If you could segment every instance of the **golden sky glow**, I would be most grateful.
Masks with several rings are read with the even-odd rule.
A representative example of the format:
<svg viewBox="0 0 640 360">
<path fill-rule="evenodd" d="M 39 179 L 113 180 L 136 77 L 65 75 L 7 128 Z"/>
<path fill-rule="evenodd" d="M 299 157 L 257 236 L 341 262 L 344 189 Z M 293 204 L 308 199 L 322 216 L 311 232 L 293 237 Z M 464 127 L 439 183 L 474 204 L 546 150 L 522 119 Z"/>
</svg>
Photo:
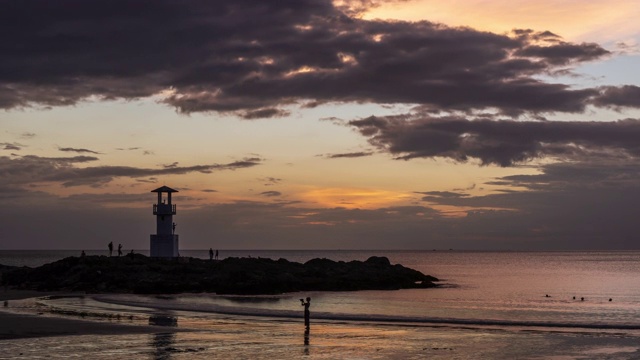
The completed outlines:
<svg viewBox="0 0 640 360">
<path fill-rule="evenodd" d="M 310 203 L 325 207 L 363 208 L 363 209 L 383 207 L 402 203 L 408 198 L 407 194 L 388 191 L 370 189 L 348 188 L 324 188 L 310 190 L 300 195 L 301 198 Z"/>
<path fill-rule="evenodd" d="M 520 1 L 498 0 L 452 0 L 448 1 L 428 0 L 413 0 L 405 2 L 389 2 L 371 10 L 364 17 L 370 19 L 380 18 L 385 19 L 389 18 L 413 21 L 426 20 L 442 23 L 453 26 L 468 26 L 479 29 L 499 33 L 503 33 L 515 28 L 529 28 L 543 31 L 548 30 L 562 36 L 567 40 L 590 41 L 618 41 L 638 35 L 637 20 L 640 16 L 640 8 L 637 1 L 625 0 L 612 2 L 605 0 L 578 0 L 568 1 L 546 0 L 526 0 Z"/>
</svg>

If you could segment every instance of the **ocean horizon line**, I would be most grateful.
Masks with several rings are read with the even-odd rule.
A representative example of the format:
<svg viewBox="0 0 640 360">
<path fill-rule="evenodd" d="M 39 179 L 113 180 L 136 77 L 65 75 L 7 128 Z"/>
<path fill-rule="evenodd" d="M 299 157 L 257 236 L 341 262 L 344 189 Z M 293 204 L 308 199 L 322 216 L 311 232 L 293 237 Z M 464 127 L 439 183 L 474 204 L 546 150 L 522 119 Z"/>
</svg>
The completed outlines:
<svg viewBox="0 0 640 360">
<path fill-rule="evenodd" d="M 293 248 L 285 249 L 265 249 L 263 248 L 241 249 L 213 248 L 222 251 L 239 252 L 254 251 L 275 252 L 279 251 L 312 252 L 337 252 L 341 251 L 346 252 L 411 252 L 415 251 L 422 252 L 462 252 L 485 253 L 503 252 L 516 253 L 548 253 L 571 252 L 635 252 L 640 251 L 640 249 L 560 249 L 556 250 L 552 249 L 297 249 Z M 84 248 L 71 249 L 67 248 L 54 249 L 50 248 L 43 249 L 0 249 L 0 251 L 81 251 L 93 251 L 108 252 L 108 249 Z M 189 248 L 187 249 L 179 249 L 182 251 L 208 251 L 208 248 Z M 128 248 L 128 251 L 135 250 L 133 251 L 148 252 L 149 249 Z"/>
</svg>

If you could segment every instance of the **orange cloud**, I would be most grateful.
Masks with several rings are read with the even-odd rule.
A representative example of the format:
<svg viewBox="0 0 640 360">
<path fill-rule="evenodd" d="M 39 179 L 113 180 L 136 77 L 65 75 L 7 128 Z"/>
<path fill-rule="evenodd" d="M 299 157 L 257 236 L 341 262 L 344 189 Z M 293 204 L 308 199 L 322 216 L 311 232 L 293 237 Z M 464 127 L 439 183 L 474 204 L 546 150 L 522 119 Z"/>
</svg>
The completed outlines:
<svg viewBox="0 0 640 360">
<path fill-rule="evenodd" d="M 301 198 L 306 202 L 325 207 L 331 208 L 338 207 L 352 209 L 358 208 L 365 209 L 379 208 L 391 205 L 396 205 L 407 202 L 411 197 L 404 193 L 400 193 L 391 191 L 354 188 L 322 188 L 309 190 L 301 194 Z"/>
</svg>

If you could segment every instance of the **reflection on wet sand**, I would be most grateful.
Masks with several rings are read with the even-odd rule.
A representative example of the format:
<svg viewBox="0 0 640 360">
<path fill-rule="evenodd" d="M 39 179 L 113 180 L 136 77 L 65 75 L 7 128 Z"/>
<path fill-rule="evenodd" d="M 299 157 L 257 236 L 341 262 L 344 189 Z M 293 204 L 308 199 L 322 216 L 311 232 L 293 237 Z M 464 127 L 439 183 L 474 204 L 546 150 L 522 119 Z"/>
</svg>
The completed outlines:
<svg viewBox="0 0 640 360">
<path fill-rule="evenodd" d="M 304 308 L 304 321 L 305 325 L 304 342 L 305 347 L 304 350 L 304 355 L 309 355 L 309 344 L 310 322 L 310 302 L 311 298 L 310 297 L 306 297 L 306 302 L 305 299 L 300 299 L 301 304 Z"/>
<path fill-rule="evenodd" d="M 154 350 L 153 355 L 153 359 L 158 360 L 166 360 L 171 359 L 171 352 L 175 349 L 174 345 L 175 341 L 175 332 L 168 332 L 166 333 L 157 333 L 152 335 L 151 345 Z M 150 317 L 149 318 L 149 325 L 172 327 L 177 327 L 178 323 L 178 319 L 175 317 L 163 315 L 155 315 Z"/>
<path fill-rule="evenodd" d="M 304 339 L 304 355 L 309 355 L 309 344 L 310 328 L 309 326 L 305 326 Z"/>
<path fill-rule="evenodd" d="M 171 359 L 171 351 L 173 347 L 175 340 L 175 333 L 157 333 L 153 335 L 151 344 L 154 349 L 153 355 L 153 359 L 158 360 L 166 360 Z"/>
</svg>

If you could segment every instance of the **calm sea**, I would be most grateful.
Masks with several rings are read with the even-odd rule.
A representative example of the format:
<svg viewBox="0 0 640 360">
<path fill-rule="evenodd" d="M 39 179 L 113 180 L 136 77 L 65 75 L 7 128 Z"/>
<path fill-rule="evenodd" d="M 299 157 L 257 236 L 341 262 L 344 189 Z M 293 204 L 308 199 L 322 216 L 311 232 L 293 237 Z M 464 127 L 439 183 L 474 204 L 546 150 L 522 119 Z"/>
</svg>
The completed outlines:
<svg viewBox="0 0 640 360">
<path fill-rule="evenodd" d="M 312 317 L 320 330 L 315 333 L 316 357 L 335 355 L 328 344 L 338 343 L 341 336 L 356 336 L 358 346 L 351 358 L 374 358 L 369 351 L 379 344 L 384 358 L 397 353 L 408 358 L 414 357 L 474 359 L 548 359 L 640 359 L 640 252 L 475 252 L 453 251 L 220 251 L 220 257 L 243 256 L 263 257 L 302 262 L 318 257 L 336 260 L 364 260 L 371 256 L 386 256 L 392 261 L 440 278 L 442 288 L 392 291 L 326 292 L 254 297 L 220 296 L 209 294 L 188 294 L 169 296 L 103 295 L 79 300 L 75 298 L 50 300 L 46 305 L 69 310 L 171 316 L 178 324 L 203 329 L 214 323 L 231 322 L 234 336 L 241 338 L 245 332 L 260 334 L 262 330 L 276 333 L 276 338 L 262 338 L 264 350 L 277 343 L 277 335 L 295 344 L 295 335 L 290 335 L 290 323 L 297 323 L 301 314 L 299 297 L 312 297 Z M 71 255 L 78 255 L 80 251 L 0 251 L 0 264 L 36 266 Z M 207 250 L 185 250 L 181 255 L 208 258 Z M 250 358 L 250 351 L 240 346 L 236 350 Z M 89 250 L 88 254 L 106 254 Z"/>
</svg>

